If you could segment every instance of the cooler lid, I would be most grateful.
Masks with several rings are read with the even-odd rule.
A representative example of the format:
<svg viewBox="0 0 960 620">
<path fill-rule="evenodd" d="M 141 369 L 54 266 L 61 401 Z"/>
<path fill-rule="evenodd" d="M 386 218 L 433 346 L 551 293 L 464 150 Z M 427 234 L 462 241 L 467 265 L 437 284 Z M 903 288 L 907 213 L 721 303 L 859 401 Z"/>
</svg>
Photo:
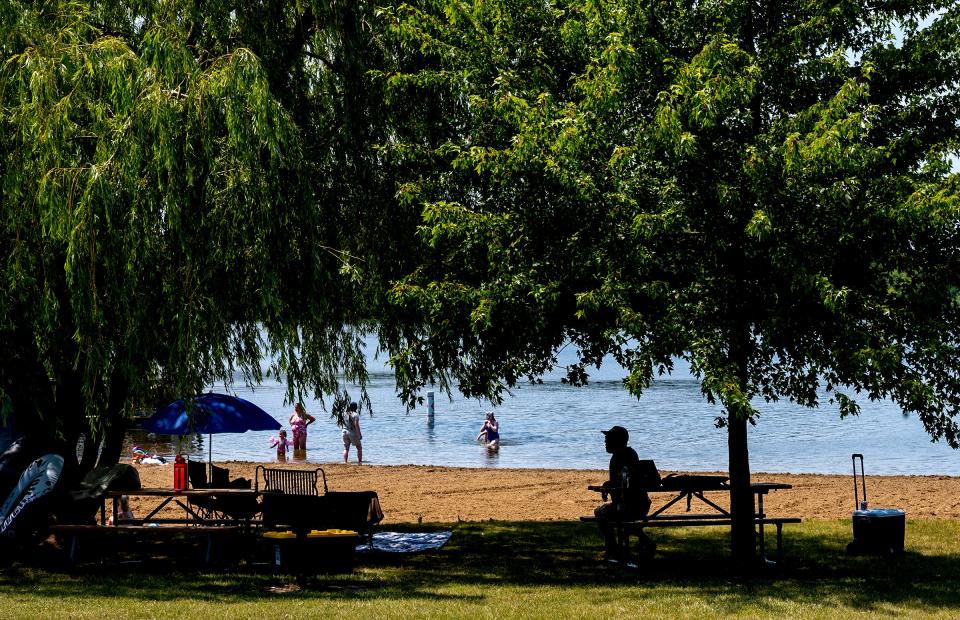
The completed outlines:
<svg viewBox="0 0 960 620">
<path fill-rule="evenodd" d="M 900 517 L 905 516 L 905 512 L 901 509 L 889 508 L 872 508 L 874 509 L 862 510 L 857 510 L 853 511 L 853 517 L 879 518 Z"/>
</svg>

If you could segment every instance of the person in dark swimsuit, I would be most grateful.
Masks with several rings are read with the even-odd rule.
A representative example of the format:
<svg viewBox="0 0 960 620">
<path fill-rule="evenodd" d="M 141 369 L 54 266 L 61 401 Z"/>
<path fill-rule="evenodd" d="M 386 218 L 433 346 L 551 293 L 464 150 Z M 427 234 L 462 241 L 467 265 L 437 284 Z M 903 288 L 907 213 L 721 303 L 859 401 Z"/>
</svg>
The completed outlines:
<svg viewBox="0 0 960 620">
<path fill-rule="evenodd" d="M 500 436 L 499 431 L 499 424 L 495 417 L 493 412 L 487 412 L 485 421 L 477 437 L 477 441 L 485 440 L 488 448 L 495 449 L 499 447 Z"/>
</svg>

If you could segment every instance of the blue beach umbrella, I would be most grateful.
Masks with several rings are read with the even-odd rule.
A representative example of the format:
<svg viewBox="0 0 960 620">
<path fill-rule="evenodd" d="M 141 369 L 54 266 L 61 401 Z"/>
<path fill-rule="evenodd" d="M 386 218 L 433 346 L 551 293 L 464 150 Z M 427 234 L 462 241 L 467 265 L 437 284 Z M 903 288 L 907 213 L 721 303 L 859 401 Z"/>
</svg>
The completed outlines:
<svg viewBox="0 0 960 620">
<path fill-rule="evenodd" d="M 185 435 L 195 433 L 211 435 L 210 460 L 212 464 L 212 433 L 242 433 L 250 431 L 278 430 L 283 426 L 260 407 L 244 399 L 224 394 L 208 393 L 192 399 L 192 409 L 188 411 L 188 401 L 183 399 L 178 400 L 158 410 L 142 423 L 142 428 L 148 432 L 167 435 Z"/>
</svg>

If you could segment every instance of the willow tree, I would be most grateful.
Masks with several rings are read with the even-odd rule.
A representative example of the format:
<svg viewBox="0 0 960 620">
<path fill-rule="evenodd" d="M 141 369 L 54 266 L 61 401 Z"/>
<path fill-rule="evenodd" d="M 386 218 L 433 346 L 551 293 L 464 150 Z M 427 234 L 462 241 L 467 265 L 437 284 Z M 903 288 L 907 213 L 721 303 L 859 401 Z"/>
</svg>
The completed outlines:
<svg viewBox="0 0 960 620">
<path fill-rule="evenodd" d="M 336 190 L 351 181 L 338 145 L 345 143 L 348 79 L 330 67 L 350 57 L 345 25 L 359 23 L 352 11 L 333 11 L 337 3 L 278 2 L 236 7 L 224 2 L 63 2 L 5 2 L 0 10 L 0 124 L 0 276 L 4 282 L 0 296 L 0 401 L 23 433 L 72 455 L 80 435 L 88 437 L 80 465 L 116 462 L 128 416 L 165 398 L 193 394 L 213 382 L 260 382 L 266 371 L 287 381 L 290 399 L 309 389 L 318 397 L 334 395 L 335 405 L 346 397 L 338 380 L 364 381 L 363 352 L 355 327 L 361 324 L 364 291 L 351 248 L 352 224 L 344 225 L 344 204 Z"/>
<path fill-rule="evenodd" d="M 395 304 L 423 322 L 383 332 L 409 396 L 427 381 L 496 400 L 507 386 L 540 376 L 567 342 L 577 346 L 580 358 L 566 378 L 580 385 L 608 353 L 629 370 L 625 385 L 637 396 L 678 357 L 688 360 L 706 398 L 724 408 L 717 422 L 728 430 L 734 558 L 746 564 L 755 552 L 747 434 L 760 402 L 787 399 L 813 408 L 825 400 L 837 405 L 841 416 L 858 413 L 858 398 L 888 398 L 918 418 L 932 437 L 958 446 L 956 415 L 960 406 L 958 295 L 960 179 L 949 167 L 960 137 L 960 7 L 954 2 L 851 2 L 722 0 L 701 2 L 599 0 L 542 2 L 437 0 L 388 8 L 383 14 L 396 47 L 410 56 L 380 76 L 400 130 L 383 149 L 413 172 L 397 192 L 404 203 L 422 211 L 423 260 L 392 288 Z M 437 118 L 412 113 L 419 101 L 432 101 Z"/>
</svg>

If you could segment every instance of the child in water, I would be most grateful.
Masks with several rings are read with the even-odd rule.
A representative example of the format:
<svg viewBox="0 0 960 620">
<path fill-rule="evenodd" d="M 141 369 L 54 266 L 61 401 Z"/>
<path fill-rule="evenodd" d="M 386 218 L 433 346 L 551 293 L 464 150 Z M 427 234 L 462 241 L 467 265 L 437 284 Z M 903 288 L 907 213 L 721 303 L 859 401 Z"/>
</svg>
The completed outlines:
<svg viewBox="0 0 960 620">
<path fill-rule="evenodd" d="M 271 447 L 276 447 L 278 460 L 286 460 L 287 448 L 294 445 L 293 441 L 287 440 L 287 432 L 284 430 L 279 430 L 279 437 L 272 437 L 270 440 Z"/>
</svg>

